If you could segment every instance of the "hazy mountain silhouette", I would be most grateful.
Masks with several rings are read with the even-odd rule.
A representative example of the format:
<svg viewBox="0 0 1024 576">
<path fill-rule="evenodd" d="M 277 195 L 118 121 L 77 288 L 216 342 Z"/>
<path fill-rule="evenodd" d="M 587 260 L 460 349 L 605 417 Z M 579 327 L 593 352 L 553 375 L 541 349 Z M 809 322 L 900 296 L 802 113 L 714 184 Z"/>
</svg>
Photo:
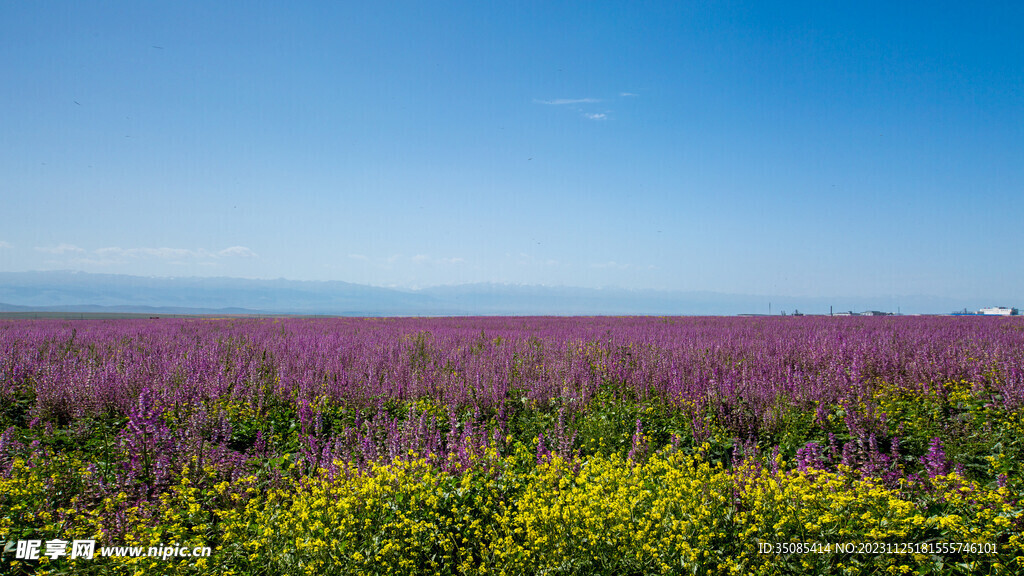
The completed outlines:
<svg viewBox="0 0 1024 576">
<path fill-rule="evenodd" d="M 946 313 L 955 309 L 1014 304 L 998 302 L 974 302 L 924 296 L 811 298 L 696 292 L 559 287 L 482 283 L 404 290 L 333 281 L 266 280 L 212 277 L 170 278 L 54 271 L 50 272 L 0 272 L 0 311 L 29 311 L 48 310 L 73 312 L 208 313 L 314 314 L 374 316 L 379 315 L 730 315 L 750 313 L 788 312 L 828 314 L 830 305 L 835 312 L 874 310 L 909 313 Z"/>
</svg>

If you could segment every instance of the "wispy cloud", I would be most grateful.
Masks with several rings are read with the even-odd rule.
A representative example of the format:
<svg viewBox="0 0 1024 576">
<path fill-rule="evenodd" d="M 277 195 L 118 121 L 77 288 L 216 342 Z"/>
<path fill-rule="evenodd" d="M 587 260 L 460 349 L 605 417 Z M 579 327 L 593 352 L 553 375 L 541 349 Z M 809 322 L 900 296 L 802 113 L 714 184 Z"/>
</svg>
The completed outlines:
<svg viewBox="0 0 1024 576">
<path fill-rule="evenodd" d="M 77 256 L 75 263 L 86 265 L 105 265 L 128 262 L 134 260 L 148 260 L 186 261 L 212 263 L 222 259 L 251 258 L 257 257 L 256 253 L 244 246 L 232 246 L 220 250 L 194 249 L 163 247 L 141 247 L 127 248 L 112 246 L 88 251 L 72 244 L 61 244 L 54 247 L 36 247 L 37 251 L 60 256 Z"/>
<path fill-rule="evenodd" d="M 102 256 L 137 258 L 182 259 L 210 259 L 232 257 L 240 257 L 251 258 L 257 255 L 247 247 L 239 246 L 233 246 L 217 251 L 211 251 L 204 249 L 192 249 L 161 247 L 157 248 L 150 248 L 146 247 L 134 248 L 107 247 L 95 250 L 95 254 Z"/>
<path fill-rule="evenodd" d="M 178 248 L 170 248 L 166 247 L 156 248 L 135 248 L 105 247 L 93 251 L 96 255 L 106 258 L 146 258 L 169 259 L 181 259 L 194 257 L 199 258 L 207 258 L 212 255 L 204 250 L 193 250 Z"/>
<path fill-rule="evenodd" d="M 361 254 L 350 254 L 349 253 L 348 258 L 355 260 L 364 261 L 368 261 L 369 257 L 365 255 Z"/>
<path fill-rule="evenodd" d="M 62 254 L 77 254 L 87 252 L 78 246 L 62 243 L 54 247 L 36 247 L 35 250 L 45 253 L 61 255 Z"/>
<path fill-rule="evenodd" d="M 233 246 L 224 249 L 218 252 L 218 256 L 225 257 L 230 257 L 253 258 L 257 255 L 249 248 L 242 246 Z"/>
<path fill-rule="evenodd" d="M 410 259 L 415 263 L 435 266 L 438 265 L 456 265 L 466 262 L 462 257 L 435 257 L 425 254 L 417 254 Z"/>
<path fill-rule="evenodd" d="M 609 119 L 610 110 L 598 111 L 594 110 L 595 107 L 589 105 L 606 102 L 606 99 L 589 97 L 584 98 L 539 99 L 534 99 L 534 103 L 552 106 L 561 106 L 566 107 L 578 113 L 584 118 L 590 120 L 599 121 Z M 622 92 L 617 96 L 620 98 L 637 96 L 637 94 L 626 92 Z M 613 96 L 612 101 L 616 100 Z"/>
<path fill-rule="evenodd" d="M 0 249 L 6 249 L 13 248 L 13 245 L 5 241 L 0 241 Z"/>
<path fill-rule="evenodd" d="M 599 103 L 602 100 L 594 98 L 581 98 L 579 99 L 559 99 L 547 100 L 535 99 L 534 102 L 542 104 L 559 106 L 564 105 Z"/>
</svg>

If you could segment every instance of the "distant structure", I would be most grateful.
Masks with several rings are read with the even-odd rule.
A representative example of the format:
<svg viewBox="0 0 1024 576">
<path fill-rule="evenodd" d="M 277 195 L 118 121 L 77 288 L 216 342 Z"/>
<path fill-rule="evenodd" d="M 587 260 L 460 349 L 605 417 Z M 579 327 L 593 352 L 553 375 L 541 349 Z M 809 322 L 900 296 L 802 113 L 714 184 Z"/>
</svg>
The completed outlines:
<svg viewBox="0 0 1024 576">
<path fill-rule="evenodd" d="M 979 311 L 980 314 L 985 315 L 1011 316 L 1015 316 L 1019 314 L 1019 312 L 1016 308 L 1000 307 L 990 307 L 988 308 L 984 308 Z"/>
<path fill-rule="evenodd" d="M 977 311 L 968 311 L 966 308 L 961 311 L 952 312 L 951 315 L 956 316 L 1015 316 L 1019 315 L 1019 310 L 1015 308 L 1005 307 L 990 307 L 986 308 L 983 308 Z"/>
</svg>

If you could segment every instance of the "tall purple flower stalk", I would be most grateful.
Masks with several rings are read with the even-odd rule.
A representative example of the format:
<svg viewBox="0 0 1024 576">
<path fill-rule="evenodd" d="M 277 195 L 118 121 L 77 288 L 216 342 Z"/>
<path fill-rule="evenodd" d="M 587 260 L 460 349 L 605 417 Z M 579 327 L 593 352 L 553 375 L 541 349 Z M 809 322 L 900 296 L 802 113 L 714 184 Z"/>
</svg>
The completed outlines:
<svg viewBox="0 0 1024 576">
<path fill-rule="evenodd" d="M 922 458 L 922 462 L 929 477 L 934 478 L 940 475 L 944 475 L 949 473 L 949 465 L 941 438 L 936 437 L 931 440 L 928 453 Z"/>
</svg>

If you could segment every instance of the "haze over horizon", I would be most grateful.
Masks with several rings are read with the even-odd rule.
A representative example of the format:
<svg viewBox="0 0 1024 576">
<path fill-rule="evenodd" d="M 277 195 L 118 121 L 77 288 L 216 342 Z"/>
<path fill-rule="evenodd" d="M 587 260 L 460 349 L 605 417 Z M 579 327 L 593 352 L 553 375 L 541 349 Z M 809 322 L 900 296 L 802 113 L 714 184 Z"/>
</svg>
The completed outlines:
<svg viewBox="0 0 1024 576">
<path fill-rule="evenodd" d="M 87 273 L 72 271 L 0 272 L 0 314 L 31 314 L 40 312 L 202 314 L 281 314 L 363 316 L 487 316 L 500 315 L 531 316 L 707 316 L 821 314 L 874 311 L 896 314 L 947 314 L 954 310 L 976 310 L 996 304 L 1021 308 L 1017 302 L 998 302 L 922 296 L 868 297 L 833 295 L 826 297 L 798 297 L 764 294 L 735 294 L 701 291 L 661 291 L 646 289 L 605 289 L 488 283 L 397 289 L 334 281 L 257 280 L 221 277 L 169 278 Z"/>
<path fill-rule="evenodd" d="M 695 4 L 434 3 L 261 5 L 250 10 L 200 3 L 85 2 L 8 3 L 0 7 L 0 60 L 7 88 L 0 92 L 0 272 L 62 270 L 158 277 L 233 277 L 346 282 L 403 289 L 482 283 L 789 296 L 819 299 L 837 296 L 897 299 L 917 295 L 989 305 L 1020 305 L 1024 280 L 1021 194 L 1024 189 L 1024 54 L 1018 46 L 1024 5 L 1010 2 L 900 6 L 875 1 L 830 7 L 816 2 Z"/>
</svg>

